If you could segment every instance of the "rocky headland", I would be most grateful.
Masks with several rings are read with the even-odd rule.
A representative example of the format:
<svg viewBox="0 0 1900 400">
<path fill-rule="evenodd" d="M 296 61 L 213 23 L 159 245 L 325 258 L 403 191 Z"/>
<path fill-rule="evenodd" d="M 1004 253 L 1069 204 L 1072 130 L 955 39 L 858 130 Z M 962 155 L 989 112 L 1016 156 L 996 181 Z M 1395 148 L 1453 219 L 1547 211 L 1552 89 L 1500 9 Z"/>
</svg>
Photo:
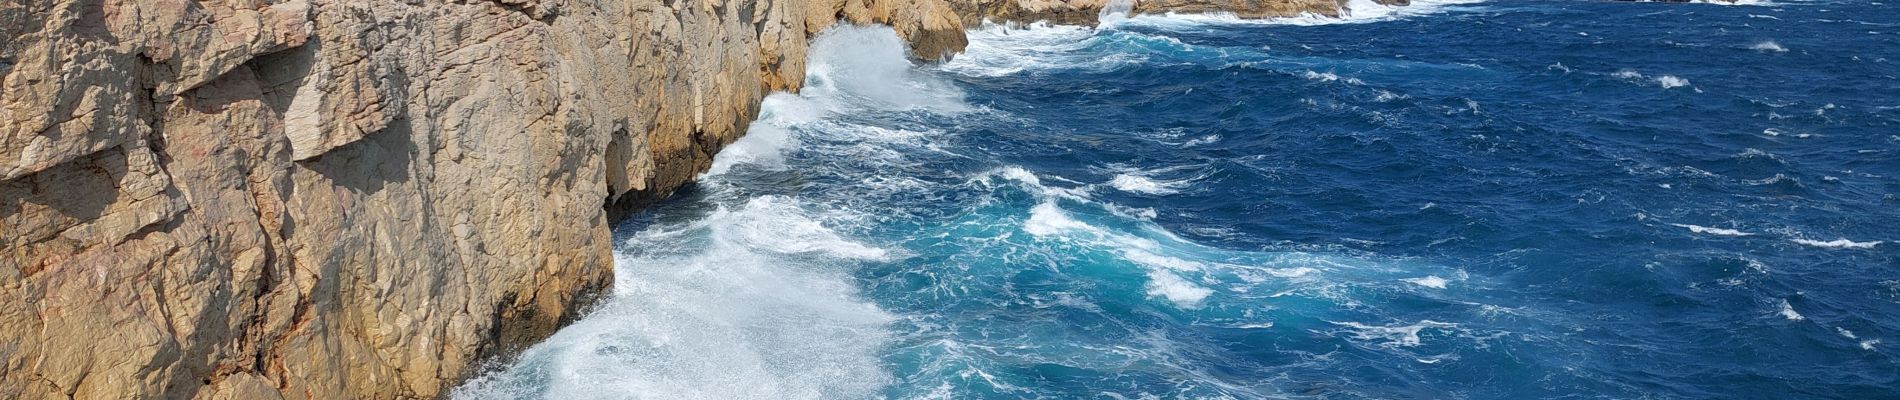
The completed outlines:
<svg viewBox="0 0 1900 400">
<path fill-rule="evenodd" d="M 809 39 L 833 23 L 892 25 L 920 60 L 942 59 L 964 48 L 964 30 L 986 21 L 1093 24 L 1107 0 L 8 0 L 0 3 L 0 308 L 0 398 L 432 398 L 474 372 L 480 361 L 508 356 L 572 320 L 612 283 L 611 221 L 671 192 L 707 168 L 718 149 L 742 136 L 766 93 L 800 89 Z M 1334 0 L 1145 0 L 1132 5 L 1134 12 L 1231 12 L 1246 18 L 1340 13 L 1346 6 Z"/>
</svg>

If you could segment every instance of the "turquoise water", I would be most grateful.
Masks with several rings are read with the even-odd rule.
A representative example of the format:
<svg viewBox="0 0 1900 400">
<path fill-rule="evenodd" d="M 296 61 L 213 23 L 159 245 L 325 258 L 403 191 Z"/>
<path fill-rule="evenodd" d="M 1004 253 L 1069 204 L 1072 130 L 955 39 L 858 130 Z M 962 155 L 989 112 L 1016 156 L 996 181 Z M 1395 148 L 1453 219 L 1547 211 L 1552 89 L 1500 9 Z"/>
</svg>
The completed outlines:
<svg viewBox="0 0 1900 400">
<path fill-rule="evenodd" d="M 1900 398 L 1900 210 L 1900 67 L 1900 12 L 1870 2 L 1798 2 L 1733 5 L 1539 1 L 1440 3 L 1398 9 L 1361 5 L 1353 17 L 1245 21 L 1203 16 L 1115 18 L 1102 29 L 1041 26 L 973 31 L 971 50 L 945 65 L 912 66 L 890 29 L 845 27 L 828 32 L 815 43 L 806 92 L 770 96 L 749 135 L 723 152 L 701 182 L 618 227 L 616 292 L 601 308 L 500 369 L 457 390 L 461 398 L 957 398 L 1477 398 Z"/>
</svg>

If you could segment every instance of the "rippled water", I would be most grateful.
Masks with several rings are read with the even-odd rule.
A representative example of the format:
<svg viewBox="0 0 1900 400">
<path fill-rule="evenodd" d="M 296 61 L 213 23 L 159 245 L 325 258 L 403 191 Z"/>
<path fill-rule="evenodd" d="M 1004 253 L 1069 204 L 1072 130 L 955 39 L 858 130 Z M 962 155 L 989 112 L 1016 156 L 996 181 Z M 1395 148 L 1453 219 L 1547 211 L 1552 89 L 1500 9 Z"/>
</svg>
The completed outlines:
<svg viewBox="0 0 1900 400">
<path fill-rule="evenodd" d="M 1485 398 L 1900 398 L 1900 146 L 1900 13 L 1878 2 L 1762 3 L 1739 5 L 1531 1 L 1452 4 L 1415 0 L 1420 6 L 1393 10 L 1360 3 L 1354 18 L 1247 21 L 1201 16 L 1117 18 L 1102 30 L 1045 26 L 974 31 L 969 52 L 944 65 L 912 67 L 888 28 L 843 28 L 826 33 L 814 48 L 808 91 L 770 97 L 749 135 L 723 153 L 702 182 L 620 227 L 616 292 L 597 312 L 455 394 L 464 398 Z"/>
</svg>

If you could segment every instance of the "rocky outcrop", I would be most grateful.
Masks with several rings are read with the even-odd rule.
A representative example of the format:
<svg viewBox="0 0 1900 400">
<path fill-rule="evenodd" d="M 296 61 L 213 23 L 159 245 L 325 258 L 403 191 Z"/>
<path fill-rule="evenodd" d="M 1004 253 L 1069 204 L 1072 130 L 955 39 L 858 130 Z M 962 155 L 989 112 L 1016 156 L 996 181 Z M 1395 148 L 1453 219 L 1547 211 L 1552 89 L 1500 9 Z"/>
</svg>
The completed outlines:
<svg viewBox="0 0 1900 400">
<path fill-rule="evenodd" d="M 769 91 L 799 89 L 808 39 L 837 22 L 892 25 L 922 60 L 943 57 L 964 47 L 963 29 L 984 19 L 1092 23 L 1104 0 L 1012 0 L 0 0 L 0 293 L 0 398 L 431 398 L 470 373 L 479 360 L 511 353 L 569 321 L 611 283 L 610 216 L 665 195 L 708 167 L 714 152 L 740 136 Z M 1332 0 L 1157 0 L 1137 4 L 1136 11 L 1232 9 L 1248 16 L 1338 12 Z"/>
</svg>

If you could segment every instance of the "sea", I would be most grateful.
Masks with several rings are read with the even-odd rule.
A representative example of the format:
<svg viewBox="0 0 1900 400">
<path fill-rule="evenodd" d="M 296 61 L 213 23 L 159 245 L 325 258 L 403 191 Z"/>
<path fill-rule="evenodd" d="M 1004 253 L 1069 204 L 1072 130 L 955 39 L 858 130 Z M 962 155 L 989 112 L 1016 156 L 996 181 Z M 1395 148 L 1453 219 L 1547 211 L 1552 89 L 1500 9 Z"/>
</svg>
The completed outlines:
<svg viewBox="0 0 1900 400">
<path fill-rule="evenodd" d="M 1102 26 L 987 25 L 972 31 L 969 49 L 946 63 L 916 64 L 890 28 L 841 25 L 815 39 L 803 92 L 772 94 L 745 137 L 722 151 L 698 182 L 617 226 L 613 293 L 583 319 L 453 391 L 470 399 L 1900 399 L 1900 6 L 1870 1 L 1663 3 L 1565 0 L 1415 1 L 1406 8 L 1355 0 L 1346 16 L 1247 20 L 1221 15 L 1104 15 Z"/>
</svg>

